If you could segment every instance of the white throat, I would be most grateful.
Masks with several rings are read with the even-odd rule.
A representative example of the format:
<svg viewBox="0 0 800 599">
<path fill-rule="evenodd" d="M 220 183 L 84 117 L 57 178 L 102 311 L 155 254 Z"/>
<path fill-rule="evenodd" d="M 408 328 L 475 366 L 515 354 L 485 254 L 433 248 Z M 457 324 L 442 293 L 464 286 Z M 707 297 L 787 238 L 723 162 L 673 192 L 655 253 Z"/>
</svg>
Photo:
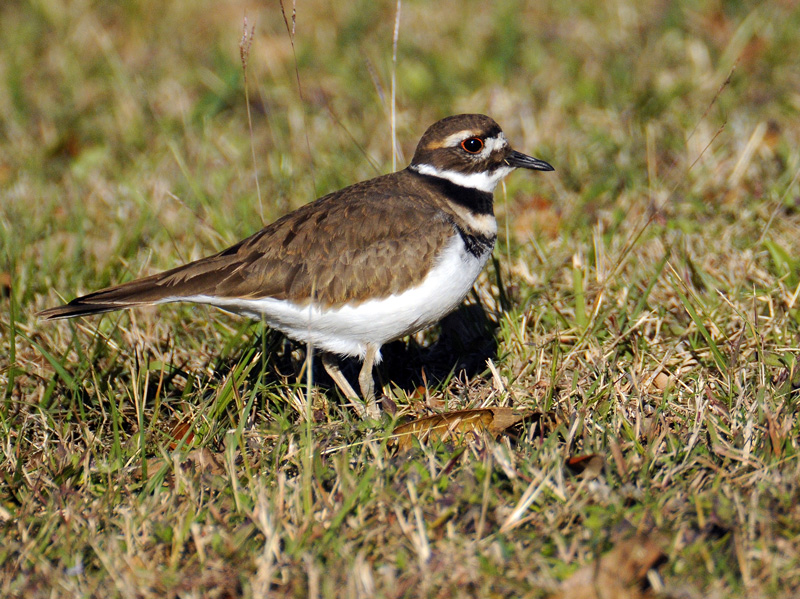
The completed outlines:
<svg viewBox="0 0 800 599">
<path fill-rule="evenodd" d="M 441 170 L 431 165 L 422 163 L 424 164 L 412 164 L 410 168 L 420 174 L 444 179 L 462 187 L 474 189 L 485 192 L 493 193 L 498 183 L 507 175 L 514 170 L 514 167 L 508 166 L 501 166 L 490 172 L 465 173 L 448 170 Z"/>
</svg>

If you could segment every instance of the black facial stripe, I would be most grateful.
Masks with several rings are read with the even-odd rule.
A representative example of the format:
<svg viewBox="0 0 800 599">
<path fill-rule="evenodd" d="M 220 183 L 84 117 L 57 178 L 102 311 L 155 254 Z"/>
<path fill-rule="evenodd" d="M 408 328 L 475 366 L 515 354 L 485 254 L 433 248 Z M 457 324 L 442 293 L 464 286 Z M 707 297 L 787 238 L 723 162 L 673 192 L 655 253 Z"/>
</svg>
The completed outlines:
<svg viewBox="0 0 800 599">
<path fill-rule="evenodd" d="M 493 193 L 487 192 L 455 184 L 448 180 L 436 176 L 419 173 L 412 169 L 412 172 L 423 178 L 440 193 L 446 197 L 455 204 L 462 206 L 477 215 L 493 215 Z"/>
</svg>

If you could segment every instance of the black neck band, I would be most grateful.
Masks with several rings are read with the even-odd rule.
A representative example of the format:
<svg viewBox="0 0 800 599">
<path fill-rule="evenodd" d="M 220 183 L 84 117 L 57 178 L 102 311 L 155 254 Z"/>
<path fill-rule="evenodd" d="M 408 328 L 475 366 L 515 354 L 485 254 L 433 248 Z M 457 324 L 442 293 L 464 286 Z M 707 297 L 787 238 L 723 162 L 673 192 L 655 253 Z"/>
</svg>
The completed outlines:
<svg viewBox="0 0 800 599">
<path fill-rule="evenodd" d="M 446 179 L 437 176 L 421 173 L 412 167 L 410 170 L 422 178 L 438 192 L 447 197 L 450 201 L 467 209 L 474 214 L 479 215 L 493 215 L 493 195 L 492 193 L 456 184 Z"/>
</svg>

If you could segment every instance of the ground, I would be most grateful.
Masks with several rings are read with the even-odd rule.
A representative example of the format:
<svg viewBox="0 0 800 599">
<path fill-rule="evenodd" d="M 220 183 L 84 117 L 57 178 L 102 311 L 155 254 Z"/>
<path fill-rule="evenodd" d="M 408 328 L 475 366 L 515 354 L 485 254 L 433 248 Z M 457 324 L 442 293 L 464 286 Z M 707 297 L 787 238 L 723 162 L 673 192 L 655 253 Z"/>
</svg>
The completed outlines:
<svg viewBox="0 0 800 599">
<path fill-rule="evenodd" d="M 402 2 L 373 2 L 154 2 L 103 3 L 11 0 L 0 5 L 0 593 L 9 597 L 794 597 L 800 594 L 800 478 L 797 412 L 800 266 L 800 9 L 796 2 L 590 2 Z M 465 307 L 437 328 L 386 348 L 380 381 L 393 409 L 379 422 L 359 422 L 314 361 L 309 386 L 307 351 L 257 324 L 210 308 L 174 305 L 59 323 L 41 322 L 36 312 L 103 286 L 166 269 L 216 251 L 327 191 L 406 165 L 424 128 L 439 118 L 461 112 L 484 112 L 499 122 L 516 148 L 554 164 L 555 173 L 515 172 L 496 193 L 500 243 Z M 245 16 L 252 41 L 243 69 L 241 46 Z M 433 434 L 449 427 L 459 434 L 442 439 Z M 398 437 L 412 426 L 423 438 Z"/>
</svg>

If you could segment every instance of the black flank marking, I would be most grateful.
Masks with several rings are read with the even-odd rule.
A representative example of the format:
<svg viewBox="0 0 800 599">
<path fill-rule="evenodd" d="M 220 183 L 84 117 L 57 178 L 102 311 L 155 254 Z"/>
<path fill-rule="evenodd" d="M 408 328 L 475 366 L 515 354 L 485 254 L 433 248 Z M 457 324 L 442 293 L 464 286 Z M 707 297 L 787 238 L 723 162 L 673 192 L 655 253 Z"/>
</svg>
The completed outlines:
<svg viewBox="0 0 800 599">
<path fill-rule="evenodd" d="M 408 170 L 421 177 L 434 188 L 453 202 L 468 209 L 472 213 L 480 215 L 493 215 L 493 194 L 479 190 L 458 185 L 439 177 L 419 173 L 412 169 Z"/>
<path fill-rule="evenodd" d="M 467 232 L 459 227 L 456 228 L 463 241 L 468 252 L 477 258 L 481 258 L 484 255 L 491 252 L 494 246 L 496 239 L 496 235 L 487 236 L 485 235 L 474 235 Z"/>
</svg>

